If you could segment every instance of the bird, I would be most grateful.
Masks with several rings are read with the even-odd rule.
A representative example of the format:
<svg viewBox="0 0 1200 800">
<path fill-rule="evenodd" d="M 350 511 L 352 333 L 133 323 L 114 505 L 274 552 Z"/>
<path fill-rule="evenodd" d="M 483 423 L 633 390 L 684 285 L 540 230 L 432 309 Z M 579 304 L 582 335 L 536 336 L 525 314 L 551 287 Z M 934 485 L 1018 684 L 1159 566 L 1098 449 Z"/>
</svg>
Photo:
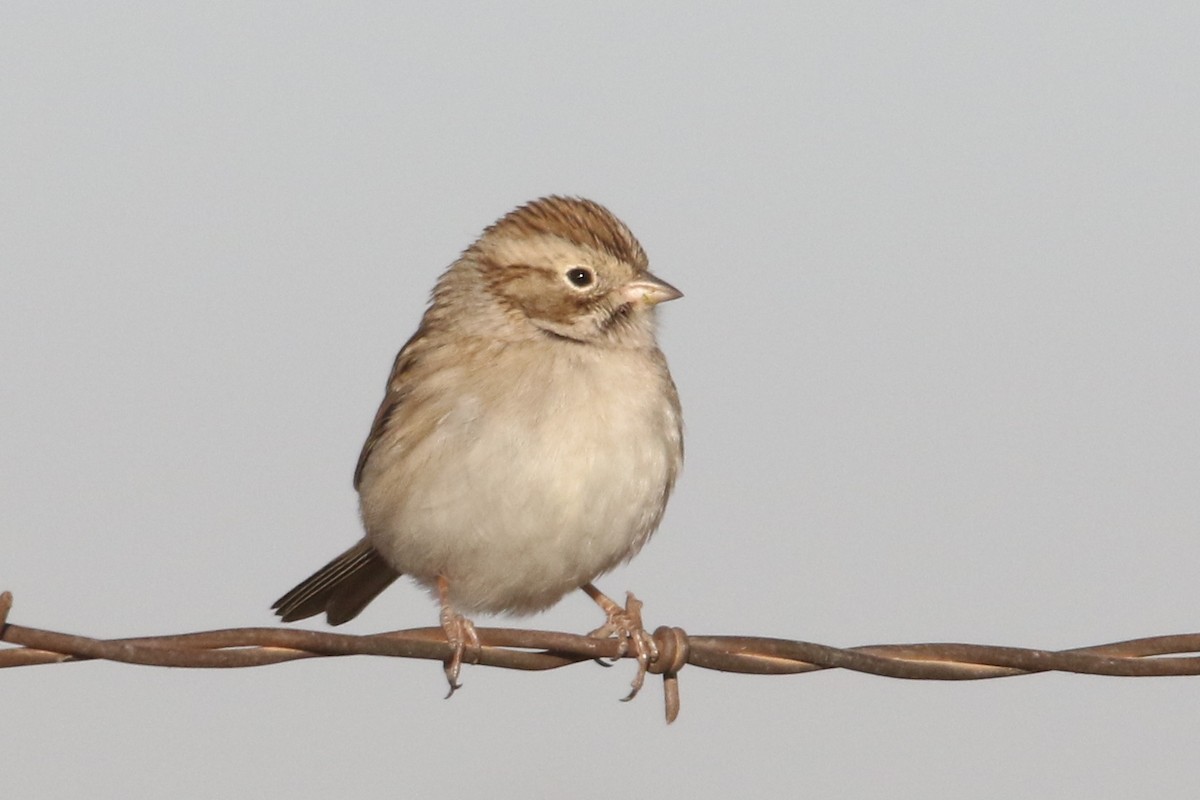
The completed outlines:
<svg viewBox="0 0 1200 800">
<path fill-rule="evenodd" d="M 570 592 L 582 590 L 603 609 L 607 621 L 589 635 L 619 638 L 621 656 L 633 649 L 640 665 L 630 698 L 637 693 L 656 648 L 641 622 L 641 603 L 629 592 L 625 607 L 600 592 L 592 581 L 636 555 L 659 526 L 683 462 L 683 420 L 678 393 L 657 340 L 657 305 L 682 297 L 682 292 L 649 271 L 647 254 L 627 226 L 601 204 L 583 198 L 551 195 L 520 205 L 488 226 L 438 279 L 417 330 L 398 353 L 353 475 L 365 536 L 273 603 L 284 623 L 324 614 L 331 625 L 346 623 L 403 574 L 433 594 L 450 650 L 443 669 L 453 695 L 467 650 L 479 657 L 480 643 L 470 615 L 503 613 L 522 617 L 550 608 Z"/>
</svg>

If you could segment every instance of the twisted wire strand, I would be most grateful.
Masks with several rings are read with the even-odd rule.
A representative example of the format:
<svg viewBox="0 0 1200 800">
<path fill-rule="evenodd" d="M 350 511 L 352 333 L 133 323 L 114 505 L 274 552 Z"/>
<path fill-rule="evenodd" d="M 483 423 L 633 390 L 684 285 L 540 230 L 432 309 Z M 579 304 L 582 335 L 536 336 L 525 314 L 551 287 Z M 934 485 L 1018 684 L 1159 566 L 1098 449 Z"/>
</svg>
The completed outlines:
<svg viewBox="0 0 1200 800">
<path fill-rule="evenodd" d="M 881 644 L 842 648 L 808 642 L 766 637 L 688 635 L 682 628 L 662 626 L 652 633 L 659 654 L 647 671 L 663 676 L 668 722 L 673 721 L 679 710 L 678 674 L 685 665 L 733 673 L 768 675 L 799 674 L 829 669 L 843 669 L 886 677 L 916 680 L 980 680 L 1055 671 L 1082 674 L 1135 677 L 1200 675 L 1200 655 L 1182 655 L 1200 652 L 1200 633 L 1157 636 L 1058 651 L 957 643 Z M 441 628 L 424 628 L 360 635 L 293 629 L 255 627 L 122 639 L 100 639 L 33 628 L 7 622 L 13 595 L 0 593 L 0 641 L 14 646 L 0 649 L 0 668 L 98 659 L 133 664 L 186 668 L 236 668 L 268 665 L 306 658 L 359 655 L 445 660 L 452 651 Z M 476 664 L 520 670 L 549 670 L 585 661 L 620 658 L 620 641 L 566 633 L 506 628 L 477 628 L 481 646 Z"/>
</svg>

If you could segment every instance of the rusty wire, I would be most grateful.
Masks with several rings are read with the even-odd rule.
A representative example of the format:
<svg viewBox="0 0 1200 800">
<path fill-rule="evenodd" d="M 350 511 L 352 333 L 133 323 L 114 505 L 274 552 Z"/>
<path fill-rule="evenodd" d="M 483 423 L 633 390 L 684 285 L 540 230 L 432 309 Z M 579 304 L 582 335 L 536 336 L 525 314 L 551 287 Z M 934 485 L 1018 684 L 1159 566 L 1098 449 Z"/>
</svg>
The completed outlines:
<svg viewBox="0 0 1200 800">
<path fill-rule="evenodd" d="M 663 675 L 667 722 L 673 721 L 679 712 L 678 674 L 684 665 L 735 673 L 769 675 L 797 674 L 837 668 L 887 677 L 917 680 L 980 680 L 1055 671 L 1082 674 L 1137 677 L 1200 675 L 1200 656 L 1179 656 L 1186 653 L 1200 653 L 1200 633 L 1159 636 L 1059 651 L 952 643 L 892 644 L 840 648 L 807 642 L 763 637 L 689 635 L 679 628 L 662 626 L 652 632 L 659 656 L 649 664 L 649 673 Z M 452 652 L 441 628 L 423 628 L 362 635 L 279 628 L 240 628 L 174 635 L 105 640 L 20 626 L 6 621 L 13 601 L 10 592 L 0 593 L 0 641 L 16 646 L 0 649 L 0 668 L 98 659 L 141 665 L 193 668 L 228 668 L 260 666 L 313 657 L 368 655 L 443 660 Z M 589 660 L 619 658 L 620 641 L 565 633 L 503 628 L 479 628 L 478 664 L 520 670 L 549 670 Z"/>
</svg>

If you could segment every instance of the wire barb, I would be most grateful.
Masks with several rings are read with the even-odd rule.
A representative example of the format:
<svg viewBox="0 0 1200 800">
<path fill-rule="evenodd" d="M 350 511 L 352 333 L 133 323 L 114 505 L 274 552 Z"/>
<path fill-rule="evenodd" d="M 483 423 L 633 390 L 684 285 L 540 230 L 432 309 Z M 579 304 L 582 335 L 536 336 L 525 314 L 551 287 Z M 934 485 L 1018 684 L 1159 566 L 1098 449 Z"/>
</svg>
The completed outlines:
<svg viewBox="0 0 1200 800">
<path fill-rule="evenodd" d="M 1200 633 L 1160 636 L 1058 651 L 954 643 L 888 644 L 843 648 L 786 639 L 733 636 L 691 636 L 680 628 L 662 626 L 652 634 L 658 657 L 648 663 L 647 672 L 663 676 L 667 722 L 673 721 L 679 713 L 678 676 L 684 665 L 733 673 L 771 675 L 800 674 L 834 668 L 908 680 L 980 680 L 1055 671 L 1082 674 L 1135 677 L 1200 675 L 1200 655 L 1183 655 L 1200 652 Z M 14 646 L 0 649 L 0 668 L 99 659 L 134 664 L 188 668 L 235 668 L 270 665 L 305 658 L 358 655 L 447 660 L 451 647 L 442 628 L 423 628 L 358 636 L 331 632 L 276 628 L 242 628 L 162 636 L 105 640 L 26 627 L 7 622 L 13 595 L 5 591 L 0 594 L 0 640 Z M 636 657 L 633 653 L 621 653 L 621 641 L 566 633 L 500 628 L 478 628 L 479 665 L 525 670 L 549 670 L 600 658 Z"/>
</svg>

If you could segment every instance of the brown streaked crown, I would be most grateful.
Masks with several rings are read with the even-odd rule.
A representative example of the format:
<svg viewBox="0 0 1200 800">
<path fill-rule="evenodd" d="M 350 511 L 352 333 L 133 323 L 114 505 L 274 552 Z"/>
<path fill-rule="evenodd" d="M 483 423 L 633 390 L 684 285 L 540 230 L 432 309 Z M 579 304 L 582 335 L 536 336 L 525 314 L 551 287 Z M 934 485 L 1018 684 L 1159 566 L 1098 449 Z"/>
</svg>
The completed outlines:
<svg viewBox="0 0 1200 800">
<path fill-rule="evenodd" d="M 487 228 L 481 239 L 498 235 L 523 236 L 549 235 L 606 253 L 632 266 L 640 273 L 648 267 L 648 259 L 640 244 L 627 227 L 602 205 L 587 199 L 553 195 L 540 198 L 516 208 Z"/>
</svg>

